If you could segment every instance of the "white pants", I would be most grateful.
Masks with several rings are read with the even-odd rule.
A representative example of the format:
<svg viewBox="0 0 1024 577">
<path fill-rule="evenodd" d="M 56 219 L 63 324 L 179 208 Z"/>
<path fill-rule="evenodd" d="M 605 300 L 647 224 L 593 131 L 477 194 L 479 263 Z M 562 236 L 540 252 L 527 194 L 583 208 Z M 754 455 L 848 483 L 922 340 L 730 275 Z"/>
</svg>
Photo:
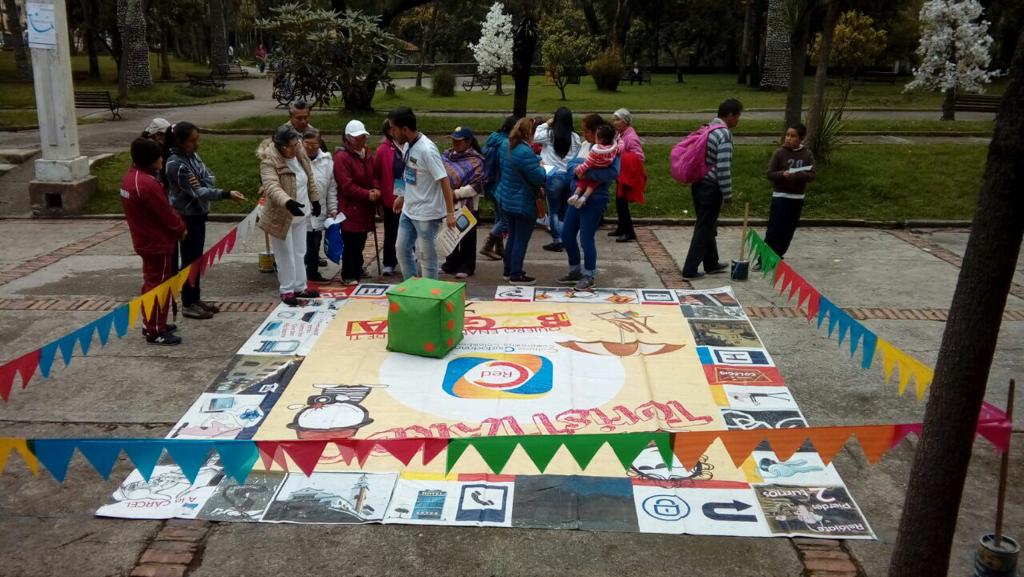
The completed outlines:
<svg viewBox="0 0 1024 577">
<path fill-rule="evenodd" d="M 294 219 L 284 240 L 270 236 L 272 250 L 274 254 L 281 294 L 293 292 L 299 292 L 307 288 L 307 281 L 304 260 L 306 249 L 306 219 Z"/>
</svg>

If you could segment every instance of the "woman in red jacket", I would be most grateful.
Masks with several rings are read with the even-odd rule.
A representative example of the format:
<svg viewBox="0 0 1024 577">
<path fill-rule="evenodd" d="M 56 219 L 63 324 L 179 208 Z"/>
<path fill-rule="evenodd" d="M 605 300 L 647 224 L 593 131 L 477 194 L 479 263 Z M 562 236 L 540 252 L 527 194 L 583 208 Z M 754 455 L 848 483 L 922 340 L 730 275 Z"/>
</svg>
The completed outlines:
<svg viewBox="0 0 1024 577">
<path fill-rule="evenodd" d="M 347 124 L 345 131 L 345 146 L 336 152 L 334 162 L 334 173 L 337 184 L 339 199 L 338 206 L 340 211 L 346 218 L 341 225 L 344 248 L 342 258 L 341 277 L 344 285 L 358 285 L 363 268 L 363 254 L 368 234 L 374 228 L 376 206 L 381 197 L 381 191 L 374 186 L 373 154 L 365 145 L 369 135 L 361 121 L 353 120 Z"/>
<path fill-rule="evenodd" d="M 129 227 L 133 248 L 143 261 L 143 294 L 163 283 L 175 274 L 176 249 L 178 241 L 186 236 L 186 228 L 184 222 L 170 204 L 164 186 L 157 176 L 163 165 L 161 146 L 156 141 L 143 138 L 139 138 L 132 142 L 130 152 L 133 164 L 122 180 L 120 192 L 123 210 Z M 177 327 L 166 322 L 170 298 L 162 304 L 156 303 L 149 317 L 144 316 L 144 336 L 148 343 L 167 345 L 181 344 L 181 338 L 173 333 Z"/>
<path fill-rule="evenodd" d="M 396 246 L 400 215 L 394 211 L 394 202 L 396 198 L 396 181 L 403 187 L 404 162 L 401 147 L 395 142 L 394 131 L 389 120 L 385 119 L 382 130 L 384 138 L 373 155 L 374 187 L 381 191 L 381 208 L 383 213 L 384 235 L 382 251 L 383 268 L 382 275 L 388 277 L 395 273 L 398 265 Z"/>
</svg>

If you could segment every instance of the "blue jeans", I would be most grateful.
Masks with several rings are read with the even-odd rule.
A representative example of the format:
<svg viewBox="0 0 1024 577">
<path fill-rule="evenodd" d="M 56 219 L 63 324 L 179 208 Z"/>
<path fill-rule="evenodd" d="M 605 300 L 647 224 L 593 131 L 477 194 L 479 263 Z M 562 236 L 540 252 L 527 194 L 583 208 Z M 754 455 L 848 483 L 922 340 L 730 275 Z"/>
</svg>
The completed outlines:
<svg viewBox="0 0 1024 577">
<path fill-rule="evenodd" d="M 500 205 L 496 200 L 494 203 L 494 219 L 495 223 L 489 234 L 495 237 L 502 237 L 508 230 L 508 224 L 505 215 L 501 209 Z"/>
<path fill-rule="evenodd" d="M 404 213 L 400 216 L 398 233 L 396 242 L 397 254 L 404 278 L 407 279 L 418 276 L 434 279 L 438 279 L 438 259 L 435 242 L 437 236 L 443 223 L 443 219 L 424 221 L 411 219 Z M 422 259 L 417 269 L 417 244 L 419 249 L 419 254 Z"/>
<path fill-rule="evenodd" d="M 567 172 L 554 170 L 547 176 L 545 188 L 548 210 L 549 227 L 552 238 L 555 242 L 561 242 L 562 218 L 566 208 L 569 191 L 570 180 Z"/>
<path fill-rule="evenodd" d="M 609 201 L 607 193 L 599 196 L 596 192 L 588 198 L 581 210 L 573 206 L 567 206 L 562 231 L 562 238 L 571 271 L 580 271 L 580 245 L 582 245 L 583 257 L 583 266 L 582 271 L 584 275 L 594 277 L 597 270 L 597 251 L 595 237 L 596 232 Z"/>
<path fill-rule="evenodd" d="M 524 275 L 524 261 L 530 239 L 533 232 L 536 220 L 535 214 L 521 214 L 505 213 L 504 216 L 508 226 L 508 240 L 506 244 L 504 256 L 504 274 L 512 278 Z"/>
</svg>

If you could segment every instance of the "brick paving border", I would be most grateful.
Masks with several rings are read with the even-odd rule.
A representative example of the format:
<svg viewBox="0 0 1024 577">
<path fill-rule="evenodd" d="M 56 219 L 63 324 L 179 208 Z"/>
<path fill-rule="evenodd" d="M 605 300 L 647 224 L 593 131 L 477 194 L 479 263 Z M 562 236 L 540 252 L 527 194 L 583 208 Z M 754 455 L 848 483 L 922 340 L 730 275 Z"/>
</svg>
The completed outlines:
<svg viewBox="0 0 1024 577">
<path fill-rule="evenodd" d="M 68 257 L 78 254 L 101 243 L 114 238 L 128 231 L 127 222 L 122 220 L 107 229 L 66 245 L 47 254 L 41 255 L 20 264 L 13 268 L 0 272 L 0 286 L 27 276 Z"/>
<path fill-rule="evenodd" d="M 930 239 L 907 230 L 888 230 L 886 232 L 923 251 L 928 253 L 937 258 L 958 268 L 962 268 L 962 256 L 958 255 L 935 242 Z M 1011 283 L 1010 294 L 1019 298 L 1024 299 L 1024 286 L 1016 283 Z"/>
<path fill-rule="evenodd" d="M 653 229 L 646 227 L 636 228 L 637 243 L 658 275 L 665 288 L 672 288 L 689 289 L 693 288 L 689 282 L 683 279 L 682 273 L 672 256 L 657 237 Z"/>
<path fill-rule="evenodd" d="M 57 312 L 76 311 L 89 311 L 106 312 L 123 305 L 128 302 L 104 298 L 87 298 L 83 299 L 61 298 L 28 299 L 24 298 L 0 298 L 0 311 L 23 311 L 28 310 Z M 215 301 L 211 300 L 210 303 L 218 306 L 222 312 L 237 313 L 264 313 L 272 311 L 280 302 L 276 300 L 246 301 L 227 301 L 223 300 Z"/>
<path fill-rule="evenodd" d="M 130 573 L 130 577 L 182 577 L 200 564 L 206 539 L 213 524 L 206 521 L 171 519 L 166 522 L 154 539 L 149 544 Z"/>
<path fill-rule="evenodd" d="M 797 537 L 790 539 L 804 567 L 804 577 L 865 577 L 865 572 L 841 541 L 828 539 L 818 539 Z"/>
</svg>

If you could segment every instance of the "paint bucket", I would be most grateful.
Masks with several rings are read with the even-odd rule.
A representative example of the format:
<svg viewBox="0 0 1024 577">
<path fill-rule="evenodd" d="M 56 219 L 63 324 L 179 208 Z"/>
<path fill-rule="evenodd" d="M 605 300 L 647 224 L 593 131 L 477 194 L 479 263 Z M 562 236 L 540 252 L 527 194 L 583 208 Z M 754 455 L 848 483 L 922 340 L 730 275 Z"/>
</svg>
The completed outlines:
<svg viewBox="0 0 1024 577">
<path fill-rule="evenodd" d="M 270 252 L 260 252 L 258 258 L 259 271 L 262 273 L 274 273 L 276 269 L 274 254 Z"/>
<path fill-rule="evenodd" d="M 748 280 L 749 272 L 749 260 L 731 260 L 731 279 L 735 281 L 744 281 Z"/>
<path fill-rule="evenodd" d="M 994 534 L 987 534 L 981 538 L 979 547 L 976 553 L 974 564 L 974 577 L 1018 577 L 1017 563 L 1020 547 L 1014 539 L 1003 536 L 1000 543 L 996 544 Z"/>
</svg>

